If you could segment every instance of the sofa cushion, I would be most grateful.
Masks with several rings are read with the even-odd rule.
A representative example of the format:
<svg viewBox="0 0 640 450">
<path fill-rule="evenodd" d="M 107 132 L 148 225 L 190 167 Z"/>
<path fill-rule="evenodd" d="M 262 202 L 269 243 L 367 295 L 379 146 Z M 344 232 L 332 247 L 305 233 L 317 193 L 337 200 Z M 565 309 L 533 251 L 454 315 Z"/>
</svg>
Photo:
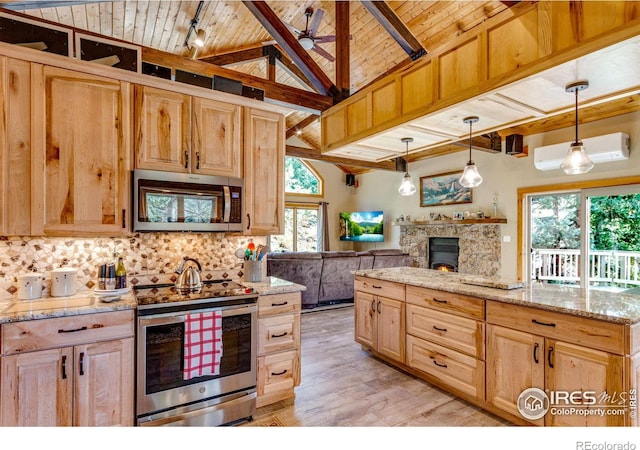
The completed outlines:
<svg viewBox="0 0 640 450">
<path fill-rule="evenodd" d="M 322 257 L 320 253 L 316 252 L 274 252 L 272 253 L 268 253 L 267 256 L 268 260 L 277 259 L 321 259 Z"/>
<path fill-rule="evenodd" d="M 367 251 L 371 254 L 375 256 L 378 255 L 400 255 L 404 254 L 402 250 L 400 249 L 374 249 Z"/>
<path fill-rule="evenodd" d="M 306 290 L 302 292 L 302 303 L 303 307 L 312 307 L 316 305 L 318 301 L 320 283 L 323 261 L 320 257 L 316 258 L 292 258 L 284 259 L 272 258 L 267 254 L 267 275 L 276 277 L 306 286 Z"/>
<path fill-rule="evenodd" d="M 323 258 L 323 264 L 318 301 L 323 302 L 336 300 L 353 298 L 354 284 L 354 276 L 352 272 L 359 269 L 360 263 L 360 259 L 354 253 L 338 257 L 334 255 L 328 258 Z"/>
<path fill-rule="evenodd" d="M 324 251 L 319 253 L 322 255 L 322 258 L 333 258 L 352 257 L 356 257 L 357 253 L 355 251 L 351 251 L 347 250 L 348 251 Z"/>
</svg>

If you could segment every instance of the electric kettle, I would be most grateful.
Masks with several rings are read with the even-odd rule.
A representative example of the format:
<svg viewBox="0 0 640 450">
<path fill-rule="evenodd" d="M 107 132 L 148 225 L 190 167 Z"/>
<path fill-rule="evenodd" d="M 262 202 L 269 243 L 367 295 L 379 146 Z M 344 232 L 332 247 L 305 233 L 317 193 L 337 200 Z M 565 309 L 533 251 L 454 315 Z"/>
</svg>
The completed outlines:
<svg viewBox="0 0 640 450">
<path fill-rule="evenodd" d="M 202 284 L 200 275 L 201 271 L 201 265 L 196 259 L 190 258 L 185 256 L 181 262 L 175 273 L 179 275 L 177 280 L 175 283 L 175 288 L 184 291 L 195 291 L 202 288 Z M 189 261 L 196 264 L 197 268 L 191 264 L 185 267 Z"/>
</svg>

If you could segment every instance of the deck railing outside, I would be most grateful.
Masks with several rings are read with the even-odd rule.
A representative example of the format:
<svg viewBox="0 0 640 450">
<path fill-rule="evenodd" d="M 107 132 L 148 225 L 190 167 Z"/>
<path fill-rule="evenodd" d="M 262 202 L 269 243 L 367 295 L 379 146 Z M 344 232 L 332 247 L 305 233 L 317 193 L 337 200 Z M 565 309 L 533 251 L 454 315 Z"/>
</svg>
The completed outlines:
<svg viewBox="0 0 640 450">
<path fill-rule="evenodd" d="M 589 256 L 589 283 L 602 282 L 629 285 L 640 285 L 640 252 L 624 251 L 590 251 Z M 531 263 L 532 271 L 531 278 L 541 280 L 551 280 L 563 282 L 578 282 L 580 275 L 580 249 L 533 249 L 531 255 L 532 259 Z"/>
</svg>

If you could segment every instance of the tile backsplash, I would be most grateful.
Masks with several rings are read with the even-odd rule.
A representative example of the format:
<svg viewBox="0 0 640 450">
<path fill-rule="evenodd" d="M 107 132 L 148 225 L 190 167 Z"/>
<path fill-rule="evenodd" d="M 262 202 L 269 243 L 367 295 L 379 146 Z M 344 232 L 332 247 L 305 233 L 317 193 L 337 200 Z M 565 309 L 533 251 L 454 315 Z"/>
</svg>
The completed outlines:
<svg viewBox="0 0 640 450">
<path fill-rule="evenodd" d="M 48 296 L 51 270 L 63 266 L 78 268 L 78 282 L 79 292 L 83 289 L 90 290 L 96 283 L 98 265 L 110 261 L 114 252 L 123 256 L 128 278 L 131 284 L 148 284 L 173 282 L 176 278 L 174 272 L 183 257 L 187 256 L 198 260 L 201 264 L 204 279 L 232 278 L 237 279 L 242 278 L 242 262 L 234 254 L 238 248 L 245 248 L 251 238 L 256 245 L 266 244 L 266 238 L 228 235 L 221 233 L 140 233 L 127 237 L 103 238 L 0 237 L 0 298 L 14 297 L 17 291 L 15 276 L 32 271 L 36 271 L 44 274 L 43 296 Z"/>
</svg>

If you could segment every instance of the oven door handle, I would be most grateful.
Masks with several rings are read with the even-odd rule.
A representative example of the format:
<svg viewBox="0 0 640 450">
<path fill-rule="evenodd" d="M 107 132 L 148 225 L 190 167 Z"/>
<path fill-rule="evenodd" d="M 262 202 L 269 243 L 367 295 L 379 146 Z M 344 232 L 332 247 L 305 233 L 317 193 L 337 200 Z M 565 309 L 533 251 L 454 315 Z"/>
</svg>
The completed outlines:
<svg viewBox="0 0 640 450">
<path fill-rule="evenodd" d="M 138 322 L 142 326 L 153 326 L 175 324 L 184 322 L 187 315 L 205 312 L 219 311 L 222 313 L 222 317 L 228 317 L 238 315 L 256 313 L 257 311 L 257 305 L 255 304 L 230 306 L 218 308 L 209 308 L 194 310 L 186 312 L 177 312 L 140 317 Z"/>
</svg>

